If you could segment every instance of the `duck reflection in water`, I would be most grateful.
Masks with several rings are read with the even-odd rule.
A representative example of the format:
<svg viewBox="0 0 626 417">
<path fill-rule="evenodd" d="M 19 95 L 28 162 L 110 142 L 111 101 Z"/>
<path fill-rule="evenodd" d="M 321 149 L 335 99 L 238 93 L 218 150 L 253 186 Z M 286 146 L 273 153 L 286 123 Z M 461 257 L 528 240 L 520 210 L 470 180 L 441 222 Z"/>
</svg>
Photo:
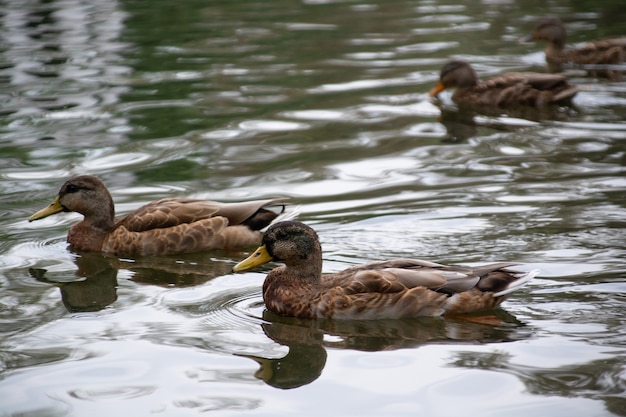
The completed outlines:
<svg viewBox="0 0 626 417">
<path fill-rule="evenodd" d="M 313 320 L 284 317 L 265 310 L 262 317 L 266 322 L 260 326 L 267 337 L 277 343 L 289 347 L 289 352 L 281 358 L 266 357 L 259 355 L 239 355 L 253 360 L 259 364 L 258 370 L 254 373 L 255 377 L 276 388 L 285 389 L 292 389 L 311 383 L 321 376 L 327 360 L 327 349 L 349 349 L 372 352 L 412 348 L 430 344 L 489 343 L 501 343 L 526 339 L 531 336 L 532 330 L 504 310 L 498 309 L 486 315 L 457 318 L 426 317 L 414 319 L 394 320 L 356 320 L 352 321 L 330 320 Z"/>
<path fill-rule="evenodd" d="M 39 281 L 53 284 L 59 287 L 63 304 L 69 312 L 92 312 L 99 311 L 117 300 L 117 277 L 118 269 L 112 266 L 110 258 L 100 254 L 92 253 L 74 257 L 74 261 L 77 267 L 75 275 L 80 279 L 63 282 L 46 278 L 47 270 L 38 268 L 30 268 L 29 271 L 32 276 Z"/>
<path fill-rule="evenodd" d="M 508 109 L 506 113 L 494 111 L 490 112 L 486 111 L 480 112 L 466 108 L 449 107 L 439 102 L 441 112 L 437 121 L 443 125 L 446 130 L 446 134 L 442 142 L 451 144 L 462 143 L 475 137 L 488 136 L 495 132 L 513 132 L 527 129 L 534 122 L 545 120 L 566 120 L 571 113 L 577 111 L 572 108 L 565 110 L 552 107 L 539 109 L 531 108 Z M 527 120 L 532 123 L 523 122 Z"/>
<path fill-rule="evenodd" d="M 451 144 L 464 142 L 474 137 L 491 135 L 494 131 L 503 132 L 512 132 L 526 129 L 535 122 L 539 122 L 543 120 L 553 120 L 566 121 L 579 110 L 572 104 L 567 107 L 559 107 L 553 106 L 537 108 L 531 107 L 523 107 L 509 108 L 505 111 L 497 108 L 476 110 L 465 106 L 449 105 L 438 99 L 435 103 L 440 108 L 440 115 L 437 120 L 446 130 L 446 135 L 442 142 Z M 530 122 L 519 122 L 521 120 Z"/>
<path fill-rule="evenodd" d="M 212 279 L 229 273 L 232 267 L 231 258 L 242 252 L 213 251 L 209 259 L 203 254 L 186 254 L 177 256 L 145 257 L 139 257 L 132 259 L 116 259 L 115 264 L 117 268 L 130 271 L 132 275 L 130 279 L 135 282 L 166 287 L 187 287 L 203 284 Z"/>
<path fill-rule="evenodd" d="M 443 142 L 448 143 L 456 143 L 463 142 L 478 135 L 478 126 L 474 120 L 475 112 L 464 110 L 453 110 L 442 107 L 440 110 L 441 114 L 437 121 L 446 128 L 447 135 Z"/>
<path fill-rule="evenodd" d="M 52 284 L 59 287 L 63 304 L 69 312 L 93 312 L 102 310 L 117 300 L 118 272 L 122 270 L 129 272 L 131 281 L 143 284 L 155 285 L 165 287 L 186 287 L 202 284 L 214 278 L 228 273 L 232 267 L 229 257 L 220 258 L 221 253 L 217 252 L 209 261 L 200 254 L 190 254 L 173 257 L 139 257 L 133 260 L 123 259 L 104 254 L 88 252 L 74 255 L 74 262 L 77 268 L 72 277 L 47 277 L 48 271 L 41 268 L 29 268 L 30 275 L 39 281 Z"/>
</svg>

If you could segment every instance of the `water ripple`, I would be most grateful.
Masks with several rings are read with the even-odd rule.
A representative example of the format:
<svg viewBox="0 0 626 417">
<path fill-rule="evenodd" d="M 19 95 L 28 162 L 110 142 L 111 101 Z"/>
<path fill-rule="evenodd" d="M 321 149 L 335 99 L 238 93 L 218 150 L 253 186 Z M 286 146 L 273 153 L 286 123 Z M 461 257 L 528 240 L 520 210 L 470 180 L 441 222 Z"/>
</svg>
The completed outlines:
<svg viewBox="0 0 626 417">
<path fill-rule="evenodd" d="M 64 241 L 59 241 L 58 238 L 49 238 L 33 242 L 20 243 L 12 247 L 0 257 L 0 270 L 11 270 L 11 269 L 32 267 L 45 265 L 51 272 L 60 271 L 66 271 L 75 269 L 74 258 L 67 250 L 67 243 Z"/>
<path fill-rule="evenodd" d="M 104 156 L 97 158 L 89 158 L 82 162 L 81 166 L 85 169 L 85 172 L 101 171 L 107 169 L 136 165 L 140 164 L 151 159 L 150 154 L 136 152 L 134 153 L 125 153 L 119 152 L 114 154 Z"/>
<path fill-rule="evenodd" d="M 213 327 L 221 329 L 238 328 L 242 326 L 257 325 L 262 322 L 262 313 L 264 306 L 260 292 L 260 285 L 245 287 L 246 279 L 240 276 L 214 280 L 207 286 L 190 289 L 178 289 L 165 294 L 161 302 L 170 309 L 184 315 L 201 318 L 203 322 Z M 220 287 L 228 280 L 236 279 L 243 286 L 227 289 L 215 289 Z M 232 287 L 232 281 L 226 285 Z M 247 274 L 246 276 L 255 274 Z"/>
<path fill-rule="evenodd" d="M 572 106 L 543 111 L 480 114 L 457 108 L 446 92 L 438 102 L 427 95 L 450 56 L 471 61 L 481 79 L 507 71 L 545 71 L 543 46 L 517 44 L 543 13 L 562 14 L 574 42 L 619 29 L 619 19 L 604 19 L 611 9 L 597 1 L 595 13 L 582 13 L 565 0 L 514 8 L 511 0 L 475 2 L 408 2 L 321 0 L 254 2 L 167 2 L 167 11 L 146 0 L 101 2 L 4 0 L 0 18 L 0 96 L 4 105 L 0 111 L 0 201 L 4 208 L 0 233 L 0 386 L 3 410 L 10 414 L 79 415 L 237 413 L 247 409 L 261 415 L 298 414 L 333 415 L 344 406 L 357 415 L 451 414 L 448 405 L 457 403 L 459 414 L 525 414 L 620 415 L 624 394 L 624 366 L 625 150 L 626 83 L 585 77 L 581 72 L 567 73 L 581 89 Z M 229 270 L 242 253 L 95 261 L 68 251 L 64 236 L 80 215 L 64 214 L 28 224 L 27 216 L 51 201 L 63 180 L 86 171 L 102 176 L 110 187 L 120 214 L 160 197 L 189 195 L 229 201 L 285 194 L 302 207 L 302 220 L 316 227 L 324 248 L 324 271 L 336 271 L 358 262 L 397 257 L 415 257 L 452 264 L 520 261 L 543 272 L 502 306 L 512 314 L 511 332 L 475 331 L 469 320 L 441 319 L 435 329 L 411 323 L 410 329 L 429 336 L 418 345 L 373 340 L 405 326 L 349 325 L 349 337 L 316 323 L 277 320 L 265 313 L 261 293 L 264 271 L 233 275 Z M 71 310 L 68 298 L 79 293 L 104 298 L 97 312 Z M 277 379 L 304 372 L 320 364 L 298 390 L 275 390 Z M 481 401 L 453 401 L 452 391 L 476 396 L 476 380 L 482 382 Z M 318 401 L 319 396 L 302 394 L 333 392 L 338 387 L 347 394 L 333 402 Z M 492 401 L 491 389 L 507 394 Z M 435 393 L 434 401 L 414 402 Z M 280 339 L 281 329 L 296 330 Z"/>
<path fill-rule="evenodd" d="M 447 33 L 454 32 L 465 32 L 480 31 L 484 31 L 489 30 L 490 24 L 486 22 L 474 22 L 462 24 L 430 28 L 418 28 L 412 29 L 413 33 L 422 35 L 433 34 Z M 457 19 L 454 16 L 450 17 L 449 16 L 447 18 L 454 19 Z M 439 18 L 444 21 L 447 19 L 445 18 Z"/>
<path fill-rule="evenodd" d="M 302 123 L 282 121 L 272 120 L 247 120 L 247 121 L 240 123 L 239 126 L 242 130 L 250 131 L 277 132 L 283 131 L 304 130 L 309 128 L 309 125 Z"/>
<path fill-rule="evenodd" d="M 82 400 L 95 401 L 105 399 L 131 399 L 151 394 L 157 390 L 157 386 L 115 386 L 117 387 L 82 389 L 72 390 L 67 393 L 72 397 Z"/>
</svg>

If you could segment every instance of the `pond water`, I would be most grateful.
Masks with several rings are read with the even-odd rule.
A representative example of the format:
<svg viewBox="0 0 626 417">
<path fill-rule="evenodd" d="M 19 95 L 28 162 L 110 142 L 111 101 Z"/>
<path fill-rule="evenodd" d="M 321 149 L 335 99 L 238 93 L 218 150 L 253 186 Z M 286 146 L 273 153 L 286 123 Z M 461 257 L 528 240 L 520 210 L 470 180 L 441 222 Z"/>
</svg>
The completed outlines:
<svg viewBox="0 0 626 417">
<path fill-rule="evenodd" d="M 482 78 L 506 71 L 544 71 L 543 45 L 518 45 L 540 15 L 557 14 L 567 23 L 571 43 L 626 33 L 626 12 L 622 1 L 497 1 L 318 0 L 208 1 L 123 0 L 107 2 L 4 0 L 0 12 L 0 204 L 0 416 L 100 416 L 121 415 L 320 416 L 626 416 L 626 82 L 571 76 L 581 89 L 571 106 L 527 114 L 476 114 L 458 111 L 446 91 L 438 103 L 427 96 L 449 56 L 470 60 Z M 276 317 L 264 311 L 260 288 L 267 269 L 232 275 L 229 269 L 248 252 L 218 252 L 169 257 L 127 259 L 69 252 L 65 242 L 67 230 L 80 216 L 66 213 L 28 224 L 27 217 L 50 202 L 66 178 L 87 173 L 100 176 L 110 188 L 119 214 L 166 195 L 237 201 L 285 195 L 300 207 L 300 218 L 317 229 L 324 248 L 324 271 L 336 271 L 358 262 L 409 256 L 445 263 L 518 262 L 542 272 L 495 311 L 469 319 L 428 319 L 346 323 L 300 321 Z"/>
</svg>

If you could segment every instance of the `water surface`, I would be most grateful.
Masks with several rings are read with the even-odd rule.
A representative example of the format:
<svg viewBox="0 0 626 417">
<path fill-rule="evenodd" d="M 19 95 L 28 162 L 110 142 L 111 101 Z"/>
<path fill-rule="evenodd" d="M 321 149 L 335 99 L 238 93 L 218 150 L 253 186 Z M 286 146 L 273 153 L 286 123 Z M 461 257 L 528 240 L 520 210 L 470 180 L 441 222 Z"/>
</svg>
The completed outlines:
<svg viewBox="0 0 626 417">
<path fill-rule="evenodd" d="M 571 106 L 536 112 L 481 114 L 457 110 L 446 92 L 438 102 L 427 97 L 448 57 L 470 60 L 482 78 L 506 71 L 544 71 L 542 45 L 519 45 L 516 40 L 528 33 L 539 15 L 557 14 L 567 22 L 571 43 L 626 33 L 622 2 L 552 1 L 489 1 L 473 4 L 440 1 L 170 1 L 49 2 L 6 0 L 0 13 L 0 148 L 0 226 L 0 415 L 59 416 L 110 415 L 293 415 L 434 416 L 477 414 L 488 416 L 626 416 L 625 304 L 626 81 L 596 80 L 574 72 L 571 80 L 582 88 Z M 67 230 L 80 216 L 67 213 L 29 224 L 28 216 L 50 202 L 65 179 L 85 172 L 102 177 L 112 191 L 119 214 L 165 196 L 187 196 L 229 201 L 285 196 L 300 205 L 300 218 L 315 227 L 323 243 L 325 271 L 336 271 L 361 261 L 410 256 L 446 263 L 521 262 L 524 269 L 541 269 L 540 275 L 495 311 L 469 319 L 426 319 L 346 323 L 300 321 L 275 317 L 264 310 L 260 289 L 266 270 L 234 275 L 229 271 L 247 252 L 221 252 L 170 257 L 127 259 L 69 252 L 64 241 Z"/>
</svg>

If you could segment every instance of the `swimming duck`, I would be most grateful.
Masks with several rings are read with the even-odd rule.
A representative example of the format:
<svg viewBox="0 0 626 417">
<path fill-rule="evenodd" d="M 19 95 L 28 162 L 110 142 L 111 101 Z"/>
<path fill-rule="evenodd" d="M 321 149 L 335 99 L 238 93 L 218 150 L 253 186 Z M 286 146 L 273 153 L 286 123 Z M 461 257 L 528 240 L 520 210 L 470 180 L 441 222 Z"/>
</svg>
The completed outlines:
<svg viewBox="0 0 626 417">
<path fill-rule="evenodd" d="M 542 40 L 546 41 L 545 55 L 549 70 L 555 72 L 561 72 L 564 64 L 580 66 L 589 69 L 592 75 L 608 77 L 614 79 L 620 77 L 623 70 L 611 69 L 609 66 L 623 64 L 626 60 L 626 37 L 608 39 L 589 42 L 577 48 L 571 49 L 565 49 L 566 37 L 566 30 L 560 19 L 556 17 L 541 18 L 530 35 L 520 39 L 520 43 Z M 601 69 L 595 66 L 606 66 L 610 68 Z"/>
<path fill-rule="evenodd" d="M 506 295 L 516 290 L 536 275 L 538 271 L 524 272 L 507 269 L 515 263 L 496 263 L 473 268 L 458 266 L 448 266 L 416 259 L 398 259 L 369 263 L 352 267 L 336 273 L 322 274 L 322 251 L 318 236 L 312 228 L 300 222 L 292 221 L 281 221 L 270 226 L 264 235 L 259 248 L 233 268 L 234 272 L 245 271 L 271 261 L 281 262 L 285 264 L 270 271 L 263 284 L 263 299 L 268 310 L 279 315 L 313 319 L 391 319 L 460 314 L 489 310 L 497 306 L 504 300 Z"/>
<path fill-rule="evenodd" d="M 150 203 L 116 220 L 113 200 L 103 181 L 91 174 L 72 178 L 65 182 L 53 202 L 48 206 L 32 215 L 28 221 L 41 219 L 60 212 L 77 212 L 83 215 L 84 219 L 70 228 L 67 239 L 74 250 L 81 252 L 102 252 L 122 256 L 145 255 L 169 255 L 218 249 L 242 249 L 258 245 L 261 240 L 262 230 L 280 215 L 268 208 L 274 206 L 285 208 L 280 199 L 273 199 L 234 203 L 227 203 L 185 198 L 165 198 Z"/>
<path fill-rule="evenodd" d="M 539 107 L 555 103 L 565 102 L 571 99 L 578 91 L 577 87 L 570 85 L 565 76 L 558 74 L 527 73 L 513 72 L 506 73 L 480 82 L 472 66 L 466 62 L 458 60 L 449 61 L 442 69 L 439 82 L 428 94 L 432 97 L 437 95 L 445 89 L 457 87 L 451 99 L 458 105 L 492 107 L 532 106 Z"/>
</svg>

